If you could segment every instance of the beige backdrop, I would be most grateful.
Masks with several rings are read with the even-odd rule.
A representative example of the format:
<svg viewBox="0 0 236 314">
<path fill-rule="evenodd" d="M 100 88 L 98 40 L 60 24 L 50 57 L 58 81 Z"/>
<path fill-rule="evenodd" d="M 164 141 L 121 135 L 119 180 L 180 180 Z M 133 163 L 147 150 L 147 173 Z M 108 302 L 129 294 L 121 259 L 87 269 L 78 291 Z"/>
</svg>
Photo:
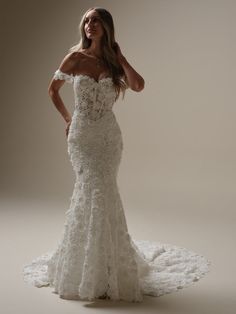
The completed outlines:
<svg viewBox="0 0 236 314">
<path fill-rule="evenodd" d="M 66 150 L 65 123 L 48 96 L 47 88 L 52 75 L 60 63 L 67 50 L 78 39 L 77 26 L 83 12 L 94 4 L 105 6 L 113 14 L 116 31 L 116 37 L 126 58 L 145 79 L 145 89 L 140 93 L 128 90 L 125 100 L 115 103 L 114 110 L 123 132 L 125 147 L 120 172 L 121 185 L 134 192 L 133 200 L 140 189 L 148 198 L 165 189 L 171 193 L 177 190 L 188 197 L 190 191 L 198 189 L 200 193 L 218 192 L 212 199 L 212 205 L 222 203 L 223 208 L 228 203 L 235 180 L 235 159 L 236 155 L 235 142 L 235 94 L 233 90 L 235 83 L 235 1 L 152 1 L 71 1 L 67 4 L 63 1 L 27 1 L 12 3 L 5 3 L 3 21 L 5 35 L 2 42 L 2 124 L 2 146 L 4 189 L 13 195 L 20 194 L 27 198 L 31 196 L 64 198 L 72 189 L 73 174 Z M 61 91 L 65 103 L 72 113 L 74 103 L 72 86 L 67 84 Z"/>
<path fill-rule="evenodd" d="M 33 214 L 31 224 L 35 223 L 41 212 L 46 212 L 34 234 L 32 225 L 21 242 L 30 249 L 29 234 L 32 236 L 32 250 L 27 253 L 29 259 L 45 249 L 44 236 L 49 248 L 53 246 L 59 235 L 72 191 L 75 177 L 68 157 L 64 121 L 52 103 L 47 90 L 51 78 L 67 51 L 79 38 L 77 28 L 82 14 L 93 5 L 105 7 L 113 15 L 117 40 L 124 55 L 130 63 L 145 79 L 145 88 L 140 94 L 129 89 L 123 102 L 121 98 L 113 107 L 123 135 L 124 148 L 119 175 L 119 184 L 130 231 L 135 237 L 161 241 L 189 247 L 207 256 L 214 264 L 211 274 L 194 289 L 200 293 L 204 290 L 204 298 L 193 299 L 197 306 L 202 306 L 198 313 L 225 313 L 225 302 L 230 314 L 235 306 L 231 290 L 235 285 L 235 278 L 231 274 L 235 265 L 235 256 L 232 252 L 231 246 L 235 237 L 234 227 L 235 221 L 236 146 L 235 135 L 236 130 L 235 81 L 235 55 L 236 0 L 210 0 L 86 1 L 39 1 L 25 0 L 21 1 L 2 1 L 1 6 L 1 80 L 2 84 L 1 109 L 1 176 L 2 210 L 4 225 L 2 230 L 9 231 L 8 210 L 15 208 L 15 226 L 21 231 L 30 225 L 22 220 Z M 73 113 L 74 102 L 72 85 L 66 83 L 60 92 L 67 108 Z M 181 314 L 189 311 L 193 304 L 186 309 L 179 305 Z M 45 226 L 46 234 L 53 234 L 50 239 L 40 233 Z M 22 263 L 27 260 L 25 251 L 21 253 Z M 49 202 L 58 204 L 53 210 L 48 206 Z M 182 302 L 186 301 L 187 291 L 182 294 Z M 15 205 L 7 207 L 7 200 L 13 201 Z M 38 291 L 27 289 L 34 293 L 36 298 Z M 36 238 L 39 244 L 33 247 Z M 227 294 L 222 298 L 222 289 Z M 174 296 L 175 300 L 179 300 L 180 296 Z M 207 307 L 212 306 L 211 312 Z"/>
</svg>

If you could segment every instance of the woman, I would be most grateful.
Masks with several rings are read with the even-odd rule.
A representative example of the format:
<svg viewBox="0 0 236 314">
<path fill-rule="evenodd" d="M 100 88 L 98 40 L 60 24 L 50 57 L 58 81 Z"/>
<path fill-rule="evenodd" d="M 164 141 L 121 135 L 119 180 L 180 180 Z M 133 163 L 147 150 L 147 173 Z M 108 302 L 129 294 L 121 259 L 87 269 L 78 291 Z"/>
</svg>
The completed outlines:
<svg viewBox="0 0 236 314">
<path fill-rule="evenodd" d="M 134 92 L 142 91 L 144 87 L 144 80 L 128 62 L 121 52 L 119 45 L 115 41 L 113 20 L 111 14 L 105 9 L 98 7 L 93 7 L 86 11 L 80 23 L 81 39 L 79 44 L 71 48 L 54 74 L 49 86 L 49 93 L 54 104 L 66 122 L 66 134 L 68 145 L 68 152 L 75 172 L 76 180 L 70 206 L 67 212 L 63 235 L 58 246 L 54 252 L 45 254 L 24 267 L 24 279 L 38 287 L 49 285 L 54 288 L 54 292 L 64 299 L 84 299 L 93 300 L 97 298 L 103 298 L 139 302 L 143 300 L 143 295 L 159 296 L 182 288 L 199 279 L 208 271 L 209 261 L 202 256 L 188 250 L 165 244 L 153 243 L 146 241 L 135 241 L 129 236 L 125 215 L 117 184 L 117 176 L 123 148 L 122 134 L 112 109 L 121 92 L 125 93 L 126 88 L 131 88 Z M 75 109 L 71 118 L 58 92 L 65 82 L 73 83 L 75 98 Z"/>
<path fill-rule="evenodd" d="M 66 56 L 59 67 L 62 72 L 69 73 L 73 75 L 80 74 L 88 75 L 97 81 L 102 79 L 103 77 L 111 75 L 118 88 L 123 89 L 128 85 L 133 91 L 141 91 L 144 87 L 144 79 L 131 66 L 121 52 L 119 45 L 114 41 L 114 29 L 112 17 L 107 11 L 101 8 L 94 9 L 90 8 L 84 15 L 80 24 L 82 39 L 79 44 L 71 48 L 71 52 Z M 64 83 L 63 81 L 59 81 L 53 80 L 49 87 L 49 93 L 53 101 L 67 123 L 66 133 L 67 135 L 71 121 L 71 117 L 60 98 L 58 92 Z M 126 86 L 119 80 L 122 78 L 126 81 Z M 106 29 L 108 34 L 104 33 Z"/>
</svg>

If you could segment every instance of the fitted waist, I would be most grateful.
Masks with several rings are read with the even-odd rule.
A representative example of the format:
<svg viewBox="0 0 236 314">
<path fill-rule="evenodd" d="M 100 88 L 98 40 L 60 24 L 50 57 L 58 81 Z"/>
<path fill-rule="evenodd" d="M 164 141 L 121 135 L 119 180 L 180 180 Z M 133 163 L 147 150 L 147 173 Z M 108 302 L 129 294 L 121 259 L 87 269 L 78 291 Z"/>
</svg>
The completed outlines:
<svg viewBox="0 0 236 314">
<path fill-rule="evenodd" d="M 79 120 L 77 121 L 84 124 L 93 125 L 97 125 L 106 121 L 110 119 L 115 119 L 116 121 L 115 115 L 112 108 L 107 109 L 102 111 L 103 112 L 92 111 L 86 112 L 88 111 L 82 111 L 77 107 L 76 106 L 73 115 L 73 119 Z"/>
</svg>

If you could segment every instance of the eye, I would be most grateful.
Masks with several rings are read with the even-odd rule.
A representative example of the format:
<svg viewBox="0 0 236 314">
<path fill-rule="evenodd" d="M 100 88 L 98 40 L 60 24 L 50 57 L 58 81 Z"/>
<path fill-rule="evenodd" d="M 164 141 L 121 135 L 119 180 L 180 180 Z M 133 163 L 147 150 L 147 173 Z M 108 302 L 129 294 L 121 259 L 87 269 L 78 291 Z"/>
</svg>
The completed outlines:
<svg viewBox="0 0 236 314">
<path fill-rule="evenodd" d="M 101 20 L 97 17 L 95 17 L 90 20 L 94 21 L 92 22 L 97 21 Z M 88 19 L 85 19 L 85 23 L 88 23 Z"/>
</svg>

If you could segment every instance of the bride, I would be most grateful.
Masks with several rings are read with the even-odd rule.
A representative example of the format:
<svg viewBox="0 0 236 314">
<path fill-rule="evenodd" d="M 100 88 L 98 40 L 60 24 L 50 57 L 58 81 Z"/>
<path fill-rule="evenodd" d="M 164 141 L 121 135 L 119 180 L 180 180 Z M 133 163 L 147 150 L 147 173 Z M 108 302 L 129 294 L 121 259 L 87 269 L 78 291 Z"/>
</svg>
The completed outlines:
<svg viewBox="0 0 236 314">
<path fill-rule="evenodd" d="M 83 75 L 87 75 L 96 81 L 100 81 L 107 76 L 111 75 L 112 79 L 118 90 L 117 97 L 118 98 L 121 89 L 123 93 L 124 98 L 124 89 L 129 88 L 137 92 L 143 90 L 144 86 L 144 80 L 141 75 L 136 72 L 123 55 L 117 42 L 114 41 L 114 28 L 112 16 L 105 9 L 97 8 L 90 8 L 84 15 L 80 25 L 82 36 L 82 44 L 80 43 L 70 49 L 71 51 L 63 60 L 60 66 L 60 70 L 64 72 L 73 75 L 79 74 Z M 65 107 L 58 93 L 64 82 L 53 80 L 49 87 L 49 93 L 54 103 L 67 123 L 66 130 L 67 135 L 70 126 L 71 120 L 70 114 Z"/>
</svg>

